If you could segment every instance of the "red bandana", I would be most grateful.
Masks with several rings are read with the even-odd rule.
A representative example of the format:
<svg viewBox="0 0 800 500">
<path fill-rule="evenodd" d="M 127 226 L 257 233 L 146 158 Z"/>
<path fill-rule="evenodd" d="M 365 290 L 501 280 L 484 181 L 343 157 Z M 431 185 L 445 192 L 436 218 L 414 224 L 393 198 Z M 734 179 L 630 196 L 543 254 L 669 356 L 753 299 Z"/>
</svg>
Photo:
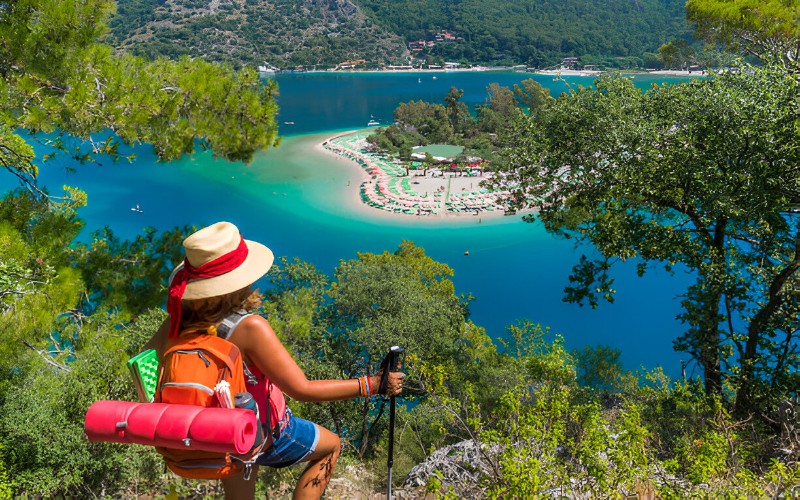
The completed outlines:
<svg viewBox="0 0 800 500">
<path fill-rule="evenodd" d="M 185 258 L 183 267 L 176 273 L 169 287 L 167 306 L 167 311 L 170 317 L 170 323 L 169 338 L 175 338 L 179 336 L 182 312 L 182 300 L 189 279 L 202 279 L 220 276 L 234 270 L 245 261 L 248 254 L 248 249 L 243 238 L 237 248 L 230 252 L 197 267 L 192 266 Z"/>
</svg>

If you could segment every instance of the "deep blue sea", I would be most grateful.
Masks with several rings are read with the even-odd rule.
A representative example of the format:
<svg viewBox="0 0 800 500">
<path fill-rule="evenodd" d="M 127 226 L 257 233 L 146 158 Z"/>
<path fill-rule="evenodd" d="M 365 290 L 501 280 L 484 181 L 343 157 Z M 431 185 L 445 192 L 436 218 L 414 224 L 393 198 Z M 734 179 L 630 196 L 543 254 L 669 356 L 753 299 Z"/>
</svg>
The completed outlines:
<svg viewBox="0 0 800 500">
<path fill-rule="evenodd" d="M 486 87 L 493 82 L 508 86 L 533 77 L 557 95 L 567 89 L 564 82 L 525 73 L 487 72 L 393 73 L 306 73 L 278 74 L 281 146 L 258 154 L 251 165 L 225 163 L 204 152 L 172 163 L 157 163 L 148 146 L 135 147 L 137 158 L 132 164 L 72 165 L 61 160 L 44 163 L 40 180 L 56 194 L 65 183 L 86 190 L 89 204 L 79 212 L 88 224 L 84 236 L 108 224 L 118 236 L 133 237 L 149 225 L 163 230 L 186 224 L 204 225 L 225 219 L 237 224 L 245 237 L 263 242 L 279 256 L 304 259 L 330 275 L 340 260 L 355 259 L 358 252 L 394 251 L 403 239 L 413 241 L 435 259 L 454 268 L 457 293 L 472 293 L 471 319 L 494 338 L 505 336 L 506 326 L 526 317 L 565 337 L 568 348 L 602 344 L 622 349 L 622 363 L 630 369 L 662 367 L 677 378 L 684 355 L 672 351 L 672 341 L 683 329 L 675 318 L 679 311 L 679 296 L 688 279 L 654 270 L 643 278 L 636 277 L 635 262 L 619 263 L 614 272 L 617 293 L 614 304 L 603 303 L 595 310 L 561 302 L 570 269 L 582 253 L 592 253 L 592 248 L 574 248 L 572 242 L 554 239 L 537 224 L 523 223 L 518 216 L 479 221 L 471 216 L 459 221 L 435 222 L 413 218 L 391 219 L 371 217 L 351 207 L 361 173 L 347 161 L 319 153 L 316 146 L 335 131 L 364 128 L 371 117 L 387 124 L 397 103 L 415 100 L 441 102 L 452 85 L 464 90 L 462 101 L 471 107 L 486 100 Z M 637 75 L 633 81 L 642 88 L 664 81 Z M 11 175 L 0 176 L 0 191 L 16 186 Z M 591 78 L 566 78 L 570 85 L 591 85 Z M 144 213 L 130 211 L 138 203 Z"/>
</svg>

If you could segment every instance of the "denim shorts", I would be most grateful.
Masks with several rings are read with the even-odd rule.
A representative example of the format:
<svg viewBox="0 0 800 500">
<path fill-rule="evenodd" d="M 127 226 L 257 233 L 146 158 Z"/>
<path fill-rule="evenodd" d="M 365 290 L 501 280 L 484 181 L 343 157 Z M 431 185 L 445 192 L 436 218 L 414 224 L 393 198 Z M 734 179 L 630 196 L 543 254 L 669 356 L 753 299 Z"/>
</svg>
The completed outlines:
<svg viewBox="0 0 800 500">
<path fill-rule="evenodd" d="M 287 467 L 303 461 L 309 455 L 315 451 L 320 435 L 317 425 L 312 422 L 291 415 L 291 411 L 287 410 L 286 418 L 288 422 L 281 432 L 280 436 L 266 452 L 257 459 L 257 464 L 278 468 Z"/>
</svg>

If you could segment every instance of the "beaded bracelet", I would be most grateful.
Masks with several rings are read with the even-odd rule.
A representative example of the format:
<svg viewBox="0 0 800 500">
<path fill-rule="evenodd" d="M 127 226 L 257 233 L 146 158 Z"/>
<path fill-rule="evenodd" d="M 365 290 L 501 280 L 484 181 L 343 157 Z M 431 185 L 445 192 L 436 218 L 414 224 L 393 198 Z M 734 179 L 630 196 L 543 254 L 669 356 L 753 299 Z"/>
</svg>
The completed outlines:
<svg viewBox="0 0 800 500">
<path fill-rule="evenodd" d="M 359 395 L 363 397 L 370 398 L 372 395 L 372 390 L 370 382 L 368 376 L 358 377 L 359 389 Z"/>
<path fill-rule="evenodd" d="M 358 378 L 355 380 L 357 380 L 359 391 L 359 396 L 363 396 L 362 397 L 365 395 L 365 391 L 362 378 Z"/>
</svg>

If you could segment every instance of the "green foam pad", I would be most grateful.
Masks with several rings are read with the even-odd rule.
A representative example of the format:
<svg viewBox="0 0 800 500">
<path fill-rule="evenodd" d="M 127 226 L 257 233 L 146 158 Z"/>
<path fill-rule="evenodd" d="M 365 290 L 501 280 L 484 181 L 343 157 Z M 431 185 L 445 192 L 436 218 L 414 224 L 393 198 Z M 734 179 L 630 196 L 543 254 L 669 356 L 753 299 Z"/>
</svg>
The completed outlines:
<svg viewBox="0 0 800 500">
<path fill-rule="evenodd" d="M 134 379 L 140 402 L 153 402 L 158 380 L 158 358 L 155 349 L 150 349 L 140 353 L 129 360 L 127 365 L 131 372 Z"/>
</svg>

